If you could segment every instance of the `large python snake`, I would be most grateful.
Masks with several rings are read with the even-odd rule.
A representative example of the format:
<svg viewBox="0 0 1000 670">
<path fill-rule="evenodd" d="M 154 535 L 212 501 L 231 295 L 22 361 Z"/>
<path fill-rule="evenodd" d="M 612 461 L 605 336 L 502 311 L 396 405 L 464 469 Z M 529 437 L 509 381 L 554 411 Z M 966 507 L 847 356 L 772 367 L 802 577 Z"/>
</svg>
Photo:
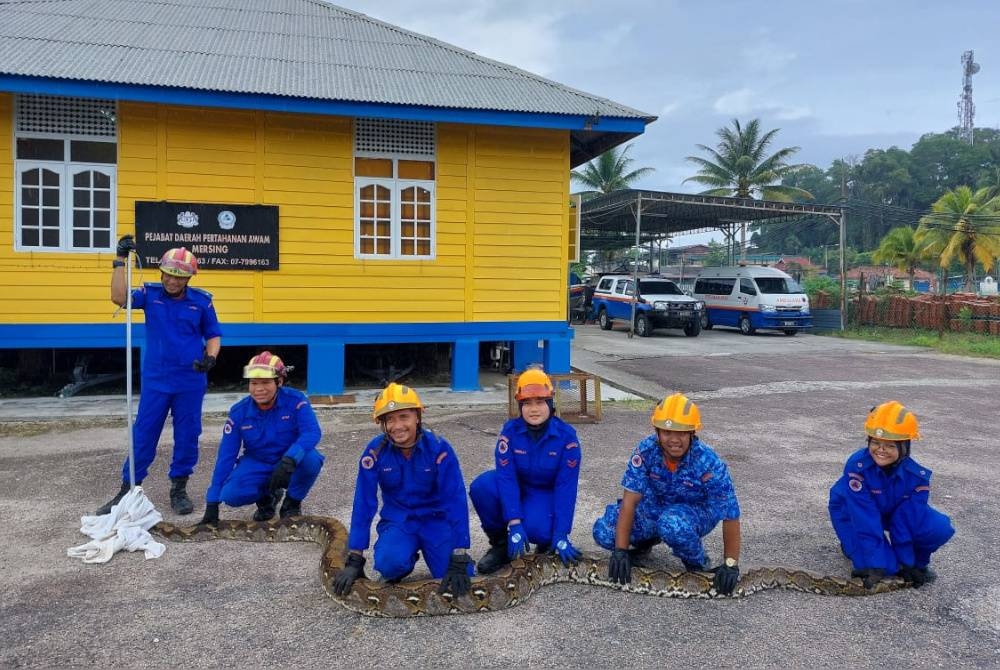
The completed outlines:
<svg viewBox="0 0 1000 670">
<path fill-rule="evenodd" d="M 757 567 L 743 572 L 735 591 L 728 597 L 714 591 L 711 572 L 676 572 L 640 567 L 632 568 L 632 583 L 623 585 L 608 581 L 608 559 L 585 556 L 574 566 L 565 567 L 555 554 L 527 554 L 489 576 L 474 578 L 470 592 L 458 598 L 438 593 L 439 580 L 424 579 L 394 584 L 358 578 L 348 596 L 335 595 L 332 583 L 337 572 L 344 564 L 348 534 L 343 524 L 333 517 L 301 516 L 266 522 L 223 520 L 216 527 L 200 524 L 184 528 L 162 521 L 149 529 L 152 534 L 171 541 L 186 542 L 222 539 L 262 542 L 306 541 L 318 543 L 322 549 L 320 571 L 323 587 L 331 598 L 347 609 L 367 616 L 390 617 L 409 617 L 496 611 L 518 606 L 545 585 L 556 583 L 586 584 L 663 597 L 692 598 L 744 597 L 756 592 L 771 589 L 787 589 L 829 596 L 861 596 L 898 590 L 908 586 L 902 580 L 894 578 L 884 580 L 867 590 L 860 580 L 821 575 L 803 570 L 774 567 Z"/>
</svg>

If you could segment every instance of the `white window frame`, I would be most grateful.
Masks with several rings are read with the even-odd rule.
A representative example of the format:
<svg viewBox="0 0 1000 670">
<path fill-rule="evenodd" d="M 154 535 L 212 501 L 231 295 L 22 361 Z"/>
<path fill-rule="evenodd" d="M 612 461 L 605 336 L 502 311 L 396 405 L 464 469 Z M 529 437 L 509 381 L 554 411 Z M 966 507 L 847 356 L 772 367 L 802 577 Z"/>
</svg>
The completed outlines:
<svg viewBox="0 0 1000 670">
<path fill-rule="evenodd" d="M 436 180 L 421 180 L 380 177 L 354 176 L 354 250 L 355 258 L 361 260 L 394 260 L 423 261 L 436 260 Z M 361 189 L 370 185 L 383 186 L 390 189 L 390 232 L 390 254 L 361 253 Z M 403 254 L 401 241 L 402 227 L 401 215 L 402 209 L 401 197 L 402 191 L 411 187 L 423 188 L 430 192 L 430 238 L 429 253 L 425 255 L 413 255 Z M 437 174 L 436 158 L 427 155 L 389 154 L 374 152 L 355 151 L 354 158 L 372 158 L 392 161 L 394 175 L 398 175 L 398 162 L 409 160 L 434 163 Z"/>
<path fill-rule="evenodd" d="M 117 230 L 117 163 L 105 163 L 75 162 L 70 159 L 71 141 L 102 142 L 115 145 L 117 152 L 117 140 L 110 141 L 106 138 L 85 135 L 52 133 L 16 132 L 14 139 L 14 250 L 20 252 L 80 253 L 106 252 L 115 249 Z M 22 176 L 25 172 L 34 169 L 52 170 L 60 175 L 59 229 L 60 245 L 55 247 L 41 246 L 41 235 L 38 246 L 22 245 Z M 110 179 L 109 238 L 108 246 L 77 247 L 73 245 L 73 176 L 84 171 L 96 171 L 106 174 Z M 16 158 L 17 139 L 52 139 L 64 141 L 64 159 L 60 161 Z M 92 202 L 89 211 L 95 211 Z"/>
</svg>

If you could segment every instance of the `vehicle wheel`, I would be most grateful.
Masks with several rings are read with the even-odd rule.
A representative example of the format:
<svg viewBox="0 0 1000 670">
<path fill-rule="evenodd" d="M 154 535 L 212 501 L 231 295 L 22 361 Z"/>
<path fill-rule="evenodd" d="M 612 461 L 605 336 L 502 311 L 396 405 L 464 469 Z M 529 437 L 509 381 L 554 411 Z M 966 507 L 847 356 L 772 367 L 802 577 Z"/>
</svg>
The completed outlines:
<svg viewBox="0 0 1000 670">
<path fill-rule="evenodd" d="M 609 317 L 605 308 L 601 308 L 598 318 L 599 325 L 602 330 L 611 330 L 613 325 L 612 321 Z"/>
<path fill-rule="evenodd" d="M 702 327 L 701 320 L 693 320 L 684 327 L 684 332 L 686 336 L 691 337 L 696 337 L 700 334 Z"/>
<path fill-rule="evenodd" d="M 752 324 L 748 316 L 744 314 L 739 317 L 739 329 L 742 334 L 749 336 L 754 334 L 756 330 Z"/>
<path fill-rule="evenodd" d="M 652 327 L 648 317 L 644 314 L 641 313 L 636 315 L 635 333 L 641 337 L 649 337 L 652 333 Z"/>
<path fill-rule="evenodd" d="M 795 336 L 797 332 L 797 330 L 793 329 L 786 329 L 783 331 L 785 335 L 791 337 L 791 336 Z"/>
<path fill-rule="evenodd" d="M 700 320 L 701 328 L 703 330 L 710 330 L 713 328 L 713 324 L 709 320 L 707 313 L 703 313 Z"/>
</svg>

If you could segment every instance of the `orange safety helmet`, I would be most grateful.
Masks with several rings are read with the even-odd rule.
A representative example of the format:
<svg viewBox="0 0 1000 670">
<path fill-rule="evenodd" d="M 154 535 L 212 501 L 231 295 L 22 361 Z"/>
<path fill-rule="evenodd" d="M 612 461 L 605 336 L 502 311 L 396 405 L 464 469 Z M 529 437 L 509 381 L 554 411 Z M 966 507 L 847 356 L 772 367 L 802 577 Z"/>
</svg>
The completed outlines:
<svg viewBox="0 0 1000 670">
<path fill-rule="evenodd" d="M 280 357 L 268 351 L 264 351 L 250 359 L 249 363 L 244 368 L 243 379 L 284 379 L 287 375 L 288 369 Z"/>
<path fill-rule="evenodd" d="M 700 412 L 697 406 L 683 394 L 675 393 L 664 398 L 654 409 L 651 416 L 651 423 L 656 428 L 675 431 L 689 431 L 693 432 L 699 430 L 702 426 L 700 419 Z"/>
<path fill-rule="evenodd" d="M 178 277 L 190 277 L 197 273 L 198 269 L 198 265 L 196 257 L 184 247 L 173 248 L 164 253 L 161 259 L 159 267 L 161 271 L 167 274 Z"/>
<path fill-rule="evenodd" d="M 515 399 L 521 401 L 531 398 L 538 398 L 549 399 L 553 398 L 554 392 L 553 385 L 550 378 L 543 370 L 536 368 L 525 370 L 518 378 Z"/>
<path fill-rule="evenodd" d="M 378 423 L 383 416 L 392 412 L 405 409 L 415 409 L 420 410 L 424 408 L 416 391 L 409 387 L 396 383 L 391 383 L 380 392 L 374 401 L 373 414 L 374 421 Z"/>
<path fill-rule="evenodd" d="M 866 434 L 870 437 L 878 439 L 897 441 L 920 439 L 918 421 L 914 414 L 897 401 L 889 401 L 871 409 L 864 426 Z"/>
</svg>

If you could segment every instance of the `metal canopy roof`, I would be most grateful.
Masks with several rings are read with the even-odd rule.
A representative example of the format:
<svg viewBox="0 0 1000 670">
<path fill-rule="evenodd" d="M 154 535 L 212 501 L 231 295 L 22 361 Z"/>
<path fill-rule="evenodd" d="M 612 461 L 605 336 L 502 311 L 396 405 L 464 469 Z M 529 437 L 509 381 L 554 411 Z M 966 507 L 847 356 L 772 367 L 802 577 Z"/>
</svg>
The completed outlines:
<svg viewBox="0 0 1000 670">
<path fill-rule="evenodd" d="M 629 247 L 636 244 L 636 230 L 638 222 L 639 244 L 646 244 L 672 234 L 728 229 L 741 222 L 759 223 L 765 221 L 787 220 L 812 215 L 828 216 L 835 223 L 841 223 L 842 208 L 828 205 L 793 203 L 726 197 L 638 190 L 622 190 L 596 197 L 582 203 L 580 215 L 581 247 L 592 249 Z"/>
</svg>

